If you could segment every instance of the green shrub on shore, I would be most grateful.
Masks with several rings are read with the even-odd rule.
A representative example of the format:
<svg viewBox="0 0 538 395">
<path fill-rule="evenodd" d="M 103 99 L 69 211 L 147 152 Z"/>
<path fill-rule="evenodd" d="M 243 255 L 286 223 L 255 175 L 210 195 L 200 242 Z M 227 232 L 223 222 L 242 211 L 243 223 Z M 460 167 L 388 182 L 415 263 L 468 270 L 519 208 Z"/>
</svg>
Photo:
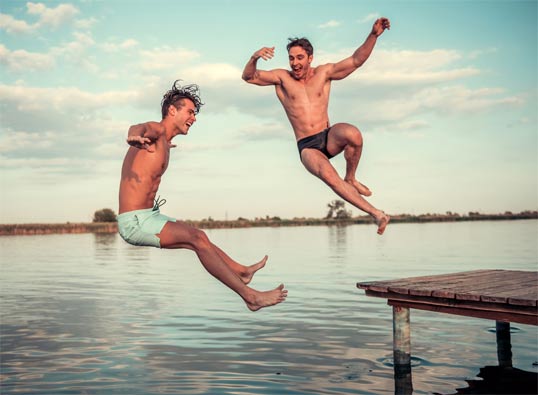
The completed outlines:
<svg viewBox="0 0 538 395">
<path fill-rule="evenodd" d="M 94 214 L 93 222 L 117 222 L 116 216 L 115 212 L 111 209 L 107 208 L 103 208 L 105 209 L 97 210 Z"/>
</svg>

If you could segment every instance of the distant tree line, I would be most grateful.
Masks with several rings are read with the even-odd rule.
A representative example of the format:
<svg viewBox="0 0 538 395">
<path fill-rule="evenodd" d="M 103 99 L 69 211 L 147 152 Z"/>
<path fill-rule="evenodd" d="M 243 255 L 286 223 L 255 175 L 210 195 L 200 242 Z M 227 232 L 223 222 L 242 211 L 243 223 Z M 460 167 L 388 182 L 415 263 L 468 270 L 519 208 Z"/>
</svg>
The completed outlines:
<svg viewBox="0 0 538 395">
<path fill-rule="evenodd" d="M 195 225 L 204 227 L 239 227 L 257 225 L 265 226 L 284 225 L 293 225 L 325 223 L 329 224 L 334 222 L 347 223 L 366 223 L 374 221 L 370 216 L 353 217 L 351 210 L 346 210 L 345 201 L 336 199 L 327 204 L 328 211 L 323 218 L 295 218 L 290 220 L 281 218 L 277 216 L 256 217 L 253 221 L 243 217 L 238 217 L 237 220 L 225 221 L 214 220 L 212 217 L 198 221 L 186 221 Z M 404 214 L 391 214 L 391 222 L 414 222 L 482 220 L 511 219 L 525 219 L 538 218 L 538 212 L 529 210 L 519 213 L 514 213 L 507 211 L 502 214 L 484 214 L 473 211 L 468 212 L 467 216 L 448 211 L 444 214 L 429 213 L 416 215 Z M 116 214 L 112 209 L 104 208 L 94 212 L 93 223 L 112 223 L 117 222 Z"/>
</svg>

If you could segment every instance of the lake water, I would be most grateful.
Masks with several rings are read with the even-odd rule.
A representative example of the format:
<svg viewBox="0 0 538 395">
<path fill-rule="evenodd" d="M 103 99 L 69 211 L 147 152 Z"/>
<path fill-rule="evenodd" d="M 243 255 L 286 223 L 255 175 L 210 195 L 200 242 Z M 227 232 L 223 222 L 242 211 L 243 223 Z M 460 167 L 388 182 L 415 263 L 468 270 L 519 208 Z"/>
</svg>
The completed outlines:
<svg viewBox="0 0 538 395">
<path fill-rule="evenodd" d="M 116 235 L 61 235 L 0 237 L 1 260 L 0 285 L 1 307 L 1 394 L 338 394 L 394 394 L 395 383 L 392 362 L 392 310 L 385 299 L 366 297 L 356 286 L 356 282 L 481 269 L 538 270 L 538 220 L 517 221 L 410 224 L 391 224 L 384 236 L 377 236 L 373 225 L 233 229 L 207 230 L 209 238 L 241 263 L 252 264 L 269 254 L 267 266 L 256 274 L 251 286 L 264 291 L 284 282 L 290 293 L 286 302 L 252 314 L 239 297 L 206 273 L 192 252 L 184 250 L 163 250 L 130 246 Z M 469 385 L 483 367 L 498 365 L 493 321 L 411 310 L 412 376 L 415 394 L 452 394 Z M 513 367 L 534 373 L 538 372 L 538 334 L 536 326 L 512 324 Z"/>
</svg>

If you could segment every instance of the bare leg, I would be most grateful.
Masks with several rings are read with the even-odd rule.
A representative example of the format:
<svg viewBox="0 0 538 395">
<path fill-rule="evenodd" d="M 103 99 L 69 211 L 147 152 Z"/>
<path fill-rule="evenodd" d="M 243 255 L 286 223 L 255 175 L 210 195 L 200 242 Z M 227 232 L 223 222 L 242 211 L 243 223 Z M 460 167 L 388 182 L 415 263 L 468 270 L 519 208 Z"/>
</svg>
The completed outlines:
<svg viewBox="0 0 538 395">
<path fill-rule="evenodd" d="M 349 183 L 354 187 L 355 187 L 360 194 L 366 196 L 371 196 L 372 194 L 369 188 L 365 185 L 356 180 L 355 175 L 362 152 L 362 143 L 360 146 L 356 146 L 349 144 L 344 150 L 344 157 L 346 160 L 346 174 L 343 180 Z"/>
<path fill-rule="evenodd" d="M 219 247 L 214 244 L 212 244 L 213 247 L 217 252 L 223 261 L 229 266 L 232 271 L 238 275 L 245 284 L 249 284 L 253 277 L 256 272 L 265 266 L 268 256 L 266 255 L 257 263 L 249 266 L 245 266 L 237 262 L 231 258 L 223 251 Z"/>
<path fill-rule="evenodd" d="M 197 255 L 204 268 L 212 275 L 243 298 L 248 308 L 253 311 L 280 303 L 286 299 L 287 291 L 282 284 L 272 290 L 261 292 L 248 287 L 244 282 L 224 261 L 215 247 L 209 240 L 204 232 L 179 221 L 177 222 L 167 222 L 159 235 L 161 247 L 169 249 L 180 248 L 186 248 L 194 251 Z"/>
<path fill-rule="evenodd" d="M 383 234 L 387 225 L 391 218 L 382 211 L 376 208 L 363 198 L 357 189 L 349 183 L 345 181 L 341 178 L 325 155 L 314 149 L 303 149 L 301 156 L 302 161 L 307 170 L 325 182 L 335 193 L 348 202 L 363 211 L 371 215 L 378 226 L 378 234 Z"/>
<path fill-rule="evenodd" d="M 331 153 L 338 153 L 344 150 L 344 157 L 346 161 L 346 174 L 343 180 L 351 185 L 362 195 L 371 197 L 372 193 L 368 187 L 356 180 L 356 173 L 362 153 L 363 141 L 362 135 L 358 128 L 350 124 L 344 123 L 340 123 L 333 125 L 328 136 L 328 148 Z"/>
</svg>

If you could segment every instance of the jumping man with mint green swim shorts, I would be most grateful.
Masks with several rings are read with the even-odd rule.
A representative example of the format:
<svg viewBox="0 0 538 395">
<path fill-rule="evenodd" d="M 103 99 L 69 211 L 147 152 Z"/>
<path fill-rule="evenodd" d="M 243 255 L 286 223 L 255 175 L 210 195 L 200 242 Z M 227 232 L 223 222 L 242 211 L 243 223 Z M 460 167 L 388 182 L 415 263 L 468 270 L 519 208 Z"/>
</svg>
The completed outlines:
<svg viewBox="0 0 538 395">
<path fill-rule="evenodd" d="M 160 208 L 167 200 L 157 198 L 152 209 L 141 209 L 122 213 L 117 216 L 118 228 L 120 234 L 124 240 L 131 244 L 138 246 L 151 246 L 161 248 L 160 239 L 155 235 L 159 234 L 167 222 L 176 222 L 176 219 L 164 215 L 160 213 Z"/>
<path fill-rule="evenodd" d="M 172 139 L 179 134 L 186 135 L 193 124 L 202 104 L 197 85 L 180 86 L 178 79 L 165 94 L 161 103 L 162 120 L 158 123 L 153 121 L 131 126 L 128 132 L 127 142 L 130 146 L 123 162 L 119 194 L 118 230 L 123 239 L 133 245 L 171 249 L 186 248 L 195 252 L 205 269 L 212 275 L 239 295 L 252 312 L 285 301 L 287 294 L 283 284 L 270 291 L 258 291 L 248 286 L 254 274 L 266 264 L 267 256 L 257 263 L 249 266 L 240 265 L 210 241 L 204 232 L 176 219 L 160 214 L 160 207 L 166 200 L 155 199 L 162 177 L 168 166 L 171 148 L 176 147 L 172 143 Z"/>
</svg>

